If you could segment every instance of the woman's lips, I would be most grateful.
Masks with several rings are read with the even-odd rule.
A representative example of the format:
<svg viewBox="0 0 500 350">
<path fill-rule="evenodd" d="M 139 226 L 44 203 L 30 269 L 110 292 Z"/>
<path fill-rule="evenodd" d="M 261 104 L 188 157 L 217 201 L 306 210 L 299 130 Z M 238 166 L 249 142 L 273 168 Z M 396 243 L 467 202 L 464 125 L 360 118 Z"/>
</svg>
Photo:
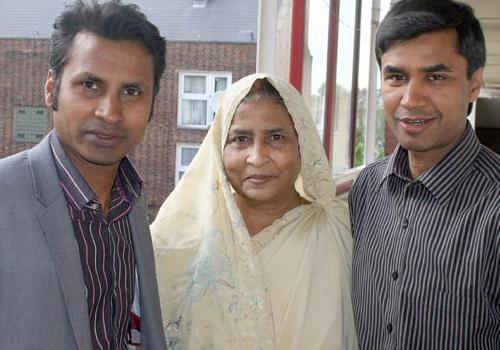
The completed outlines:
<svg viewBox="0 0 500 350">
<path fill-rule="evenodd" d="M 258 174 L 260 175 L 251 175 L 245 178 L 245 180 L 255 185 L 261 185 L 265 184 L 273 178 L 273 176 L 269 175 L 262 175 Z"/>
</svg>

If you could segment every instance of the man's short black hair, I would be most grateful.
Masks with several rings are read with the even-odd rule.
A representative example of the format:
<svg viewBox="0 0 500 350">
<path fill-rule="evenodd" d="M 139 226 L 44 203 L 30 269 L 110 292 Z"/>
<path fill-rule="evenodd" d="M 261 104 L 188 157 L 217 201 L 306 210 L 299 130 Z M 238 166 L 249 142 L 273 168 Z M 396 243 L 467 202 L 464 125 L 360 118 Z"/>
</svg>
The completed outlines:
<svg viewBox="0 0 500 350">
<path fill-rule="evenodd" d="M 468 61 L 467 74 L 469 79 L 478 68 L 484 67 L 486 60 L 486 52 L 484 36 L 479 22 L 470 6 L 466 4 L 451 0 L 400 0 L 393 5 L 379 27 L 376 37 L 376 56 L 380 67 L 381 57 L 393 43 L 412 39 L 424 34 L 450 29 L 455 30 L 458 36 L 457 48 L 459 53 Z"/>
<path fill-rule="evenodd" d="M 124 4 L 119 0 L 111 0 L 101 4 L 96 0 L 76 0 L 65 9 L 56 19 L 53 26 L 54 30 L 52 36 L 49 57 L 49 67 L 54 77 L 55 85 L 51 108 L 57 111 L 58 103 L 58 93 L 61 77 L 69 56 L 72 44 L 76 35 L 81 32 L 86 31 L 110 40 L 127 40 L 140 42 L 153 57 L 154 67 L 154 76 L 153 97 L 158 93 L 160 81 L 165 67 L 165 60 L 166 46 L 165 39 L 161 36 L 157 27 L 147 20 L 146 16 L 133 4 Z"/>
</svg>

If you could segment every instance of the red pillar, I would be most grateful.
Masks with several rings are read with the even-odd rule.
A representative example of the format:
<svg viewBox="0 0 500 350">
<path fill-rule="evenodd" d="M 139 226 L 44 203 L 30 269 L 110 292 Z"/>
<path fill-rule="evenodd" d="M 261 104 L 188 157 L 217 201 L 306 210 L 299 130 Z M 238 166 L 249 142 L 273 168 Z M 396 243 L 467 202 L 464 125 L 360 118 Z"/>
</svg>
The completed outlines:
<svg viewBox="0 0 500 350">
<path fill-rule="evenodd" d="M 305 4 L 306 0 L 293 0 L 292 9 L 291 45 L 289 80 L 292 85 L 300 92 L 302 92 L 303 55 L 304 48 L 305 18 Z"/>
</svg>

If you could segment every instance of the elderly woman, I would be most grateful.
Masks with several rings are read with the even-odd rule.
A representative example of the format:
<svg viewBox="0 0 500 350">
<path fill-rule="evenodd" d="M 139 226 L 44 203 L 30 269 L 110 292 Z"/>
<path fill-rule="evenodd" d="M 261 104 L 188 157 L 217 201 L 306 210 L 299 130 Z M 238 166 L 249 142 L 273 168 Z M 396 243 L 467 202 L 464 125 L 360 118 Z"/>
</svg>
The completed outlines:
<svg viewBox="0 0 500 350">
<path fill-rule="evenodd" d="M 152 227 L 163 317 L 166 334 L 173 349 L 357 349 L 350 293 L 351 243 L 347 207 L 335 197 L 329 166 L 312 119 L 301 97 L 291 85 L 273 76 L 254 74 L 239 81 L 227 89 L 221 98 L 214 122 L 191 165 L 176 188 L 163 205 Z"/>
</svg>

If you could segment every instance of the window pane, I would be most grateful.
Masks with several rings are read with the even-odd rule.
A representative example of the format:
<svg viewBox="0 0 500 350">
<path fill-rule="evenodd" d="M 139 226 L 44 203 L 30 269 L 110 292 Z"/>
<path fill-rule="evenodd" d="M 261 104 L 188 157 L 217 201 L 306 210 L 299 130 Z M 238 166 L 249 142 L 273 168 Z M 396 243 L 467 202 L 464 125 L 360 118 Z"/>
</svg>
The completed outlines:
<svg viewBox="0 0 500 350">
<path fill-rule="evenodd" d="M 41 140 L 47 131 L 48 127 L 48 121 L 47 110 L 43 107 L 16 107 L 14 113 L 14 128 L 13 137 L 14 141 L 35 143 Z"/>
<path fill-rule="evenodd" d="M 206 125 L 207 105 L 207 100 L 196 100 L 182 99 L 182 125 Z"/>
<path fill-rule="evenodd" d="M 216 77 L 215 80 L 215 92 L 222 91 L 226 89 L 227 87 L 227 78 L 223 77 Z"/>
<path fill-rule="evenodd" d="M 179 171 L 179 181 L 181 179 L 185 172 L 183 171 Z"/>
<path fill-rule="evenodd" d="M 373 4 L 371 0 L 362 2 L 360 45 L 360 52 L 369 54 L 360 54 L 358 77 L 358 88 L 357 109 L 354 157 L 354 166 L 359 166 L 365 163 L 366 131 L 368 118 L 367 117 L 371 95 L 369 93 L 369 81 L 374 78 L 370 71 L 372 61 L 371 46 L 372 23 L 377 20 L 372 17 L 372 8 Z"/>
<path fill-rule="evenodd" d="M 329 25 L 329 17 L 330 9 L 327 1 L 321 0 L 312 0 L 307 2 L 306 29 L 306 42 L 303 59 L 303 72 L 302 85 L 303 96 L 311 112 L 321 138 L 323 137 L 323 130 L 325 106 L 325 94 L 328 45 L 325 44 L 325 37 L 317 33 L 328 33 Z"/>
<path fill-rule="evenodd" d="M 189 165 L 196 154 L 198 150 L 198 148 L 192 147 L 183 147 L 181 150 L 181 166 L 187 166 Z"/>
<path fill-rule="evenodd" d="M 361 37 L 361 52 L 370 52 L 370 56 L 361 54 L 360 60 L 358 100 L 358 106 L 355 147 L 355 166 L 370 163 L 384 155 L 385 147 L 385 118 L 380 93 L 380 79 L 379 68 L 375 60 L 374 48 L 370 48 L 370 37 L 372 36 L 374 41 L 374 34 L 381 20 L 389 8 L 391 1 L 389 0 L 373 1 L 369 0 L 363 3 L 362 14 Z"/>
<path fill-rule="evenodd" d="M 206 94 L 206 77 L 204 76 L 194 76 L 186 75 L 184 78 L 184 93 Z"/>
<path fill-rule="evenodd" d="M 340 0 L 340 14 L 338 38 L 337 75 L 334 118 L 333 150 L 332 161 L 332 169 L 334 174 L 342 173 L 350 167 L 350 154 L 349 147 L 351 108 L 351 98 L 352 78 L 353 64 L 354 36 L 355 16 L 356 2 L 351 0 Z"/>
</svg>

